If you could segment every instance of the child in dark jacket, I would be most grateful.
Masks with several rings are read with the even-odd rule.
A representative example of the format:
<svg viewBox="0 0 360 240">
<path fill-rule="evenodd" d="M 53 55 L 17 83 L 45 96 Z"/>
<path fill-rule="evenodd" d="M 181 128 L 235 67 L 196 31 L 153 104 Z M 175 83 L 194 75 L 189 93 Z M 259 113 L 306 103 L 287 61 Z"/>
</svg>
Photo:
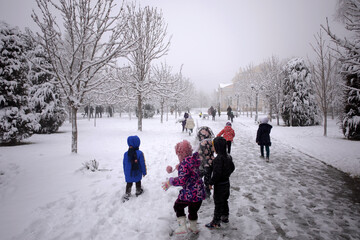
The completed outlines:
<svg viewBox="0 0 360 240">
<path fill-rule="evenodd" d="M 167 191 L 170 186 L 181 186 L 182 188 L 174 205 L 174 209 L 176 213 L 178 224 L 178 228 L 173 232 L 176 234 L 187 234 L 186 217 L 184 209 L 188 207 L 189 214 L 188 217 L 190 225 L 189 230 L 194 233 L 198 233 L 197 223 L 198 215 L 197 213 L 201 206 L 202 202 L 205 198 L 205 192 L 204 185 L 199 172 L 199 168 L 201 161 L 197 152 L 193 154 L 191 144 L 185 140 L 184 141 L 177 143 L 175 147 L 175 151 L 180 163 L 178 167 L 178 177 L 172 178 L 162 184 L 163 189 Z"/>
<path fill-rule="evenodd" d="M 123 167 L 125 176 L 126 184 L 127 182 L 126 188 L 126 192 L 123 198 L 124 201 L 128 200 L 131 195 L 131 189 L 134 182 L 136 183 L 136 196 L 142 194 L 143 190 L 141 187 L 141 182 L 142 176 L 146 176 L 147 172 L 144 155 L 142 151 L 139 150 L 140 142 L 140 138 L 137 136 L 128 136 L 127 142 L 129 147 L 128 151 L 124 153 L 123 163 Z"/>
<path fill-rule="evenodd" d="M 267 163 L 269 161 L 270 151 L 271 142 L 270 139 L 270 134 L 272 127 L 269 123 L 268 125 L 268 118 L 266 117 L 262 119 L 258 129 L 257 131 L 256 142 L 260 147 L 261 158 L 264 158 L 264 148 L 265 146 L 266 154 L 266 159 Z"/>
<path fill-rule="evenodd" d="M 214 148 L 217 155 L 213 161 L 213 169 L 212 176 L 210 180 L 210 188 L 214 187 L 214 197 L 213 195 L 215 206 L 213 220 L 205 226 L 211 229 L 221 227 L 220 222 L 227 223 L 229 222 L 229 212 L 228 199 L 230 195 L 230 182 L 229 178 L 232 173 L 235 169 L 235 167 L 231 156 L 226 153 L 226 140 L 222 137 L 216 137 L 213 141 Z"/>
</svg>

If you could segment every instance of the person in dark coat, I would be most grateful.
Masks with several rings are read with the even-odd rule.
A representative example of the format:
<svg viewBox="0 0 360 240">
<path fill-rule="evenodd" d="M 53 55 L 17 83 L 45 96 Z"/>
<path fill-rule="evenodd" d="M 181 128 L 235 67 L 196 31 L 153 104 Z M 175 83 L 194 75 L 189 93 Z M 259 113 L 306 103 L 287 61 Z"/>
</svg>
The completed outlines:
<svg viewBox="0 0 360 240">
<path fill-rule="evenodd" d="M 271 143 L 270 138 L 270 134 L 272 127 L 269 123 L 268 125 L 268 118 L 266 117 L 262 119 L 258 129 L 257 131 L 256 142 L 260 147 L 261 158 L 264 158 L 264 147 L 266 151 L 266 161 L 269 161 L 270 149 Z"/>
<path fill-rule="evenodd" d="M 227 223 L 229 222 L 229 208 L 228 201 L 230 194 L 230 182 L 229 178 L 232 173 L 235 169 L 235 167 L 231 156 L 227 154 L 226 149 L 226 140 L 222 137 L 216 137 L 213 141 L 214 148 L 217 155 L 212 163 L 213 167 L 212 176 L 210 180 L 210 188 L 214 187 L 214 197 L 213 195 L 215 206 L 213 220 L 205 226 L 211 229 L 217 228 L 221 227 L 220 222 Z"/>
<path fill-rule="evenodd" d="M 140 138 L 137 136 L 128 136 L 127 142 L 129 147 L 128 151 L 124 153 L 123 163 L 123 167 L 125 176 L 125 180 L 127 184 L 126 187 L 126 192 L 123 200 L 128 200 L 131 195 L 131 189 L 134 182 L 136 183 L 136 196 L 137 196 L 143 193 L 143 188 L 142 190 L 141 183 L 142 177 L 146 175 L 147 171 L 145 162 L 145 158 L 143 152 L 139 150 L 140 142 Z"/>
<path fill-rule="evenodd" d="M 227 112 L 228 120 L 230 120 L 231 116 L 230 116 L 232 111 L 232 107 L 231 109 L 230 104 L 227 109 Z"/>
<path fill-rule="evenodd" d="M 232 111 L 230 114 L 230 119 L 233 124 L 234 115 Z"/>
</svg>

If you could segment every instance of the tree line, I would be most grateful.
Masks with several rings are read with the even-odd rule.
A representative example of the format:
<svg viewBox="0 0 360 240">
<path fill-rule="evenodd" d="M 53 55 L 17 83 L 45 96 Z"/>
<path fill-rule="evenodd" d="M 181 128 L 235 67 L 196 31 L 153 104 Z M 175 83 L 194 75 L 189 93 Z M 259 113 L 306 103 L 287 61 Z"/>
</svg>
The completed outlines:
<svg viewBox="0 0 360 240">
<path fill-rule="evenodd" d="M 327 136 L 327 119 L 329 114 L 333 119 L 335 115 L 339 116 L 341 127 L 346 139 L 360 140 L 360 55 L 359 46 L 360 10 L 360 2 L 356 0 L 343 1 L 338 0 L 337 16 L 345 25 L 346 29 L 354 33 L 350 39 L 341 39 L 332 32 L 329 23 L 325 26 L 321 25 L 318 33 L 314 36 L 315 42 L 311 46 L 315 54 L 315 60 L 297 58 L 280 60 L 275 55 L 256 66 L 250 64 L 236 74 L 233 80 L 237 101 L 241 105 L 236 107 L 244 112 L 253 109 L 259 100 L 263 100 L 270 116 L 277 119 L 277 124 L 280 124 L 281 117 L 287 126 L 309 126 L 323 123 L 324 128 L 323 133 Z"/>
<path fill-rule="evenodd" d="M 189 79 L 183 76 L 180 70 L 173 74 L 172 67 L 164 63 L 156 65 L 153 63 L 168 53 L 171 39 L 167 32 L 167 26 L 161 12 L 157 8 L 137 6 L 133 3 L 122 3 L 118 6 L 115 0 L 106 0 L 88 1 L 82 0 L 70 1 L 36 0 L 38 9 L 32 12 L 32 18 L 41 31 L 35 33 L 28 29 L 24 32 L 5 23 L 1 23 L 0 50 L 0 75 L 1 93 L 0 126 L 1 132 L 0 143 L 14 144 L 36 132 L 55 132 L 64 121 L 67 113 L 72 125 L 71 152 L 77 153 L 77 113 L 80 108 L 90 103 L 101 104 L 120 104 L 125 108 L 136 107 L 138 122 L 138 130 L 142 132 L 143 107 L 145 103 L 160 102 L 161 112 L 161 121 L 163 121 L 164 108 L 172 105 L 178 108 L 186 108 L 189 103 L 186 99 L 193 87 Z M 124 60 L 124 64 L 120 65 L 118 60 Z M 46 129 L 52 125 L 54 129 Z"/>
</svg>

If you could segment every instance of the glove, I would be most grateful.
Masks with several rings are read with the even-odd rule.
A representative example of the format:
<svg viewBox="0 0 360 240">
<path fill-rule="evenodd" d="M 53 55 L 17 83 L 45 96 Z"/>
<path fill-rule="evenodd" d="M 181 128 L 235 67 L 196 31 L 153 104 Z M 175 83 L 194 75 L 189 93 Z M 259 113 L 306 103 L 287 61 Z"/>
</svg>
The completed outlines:
<svg viewBox="0 0 360 240">
<path fill-rule="evenodd" d="M 167 181 L 162 183 L 162 187 L 164 191 L 167 191 L 171 186 L 170 182 L 168 179 Z"/>
</svg>

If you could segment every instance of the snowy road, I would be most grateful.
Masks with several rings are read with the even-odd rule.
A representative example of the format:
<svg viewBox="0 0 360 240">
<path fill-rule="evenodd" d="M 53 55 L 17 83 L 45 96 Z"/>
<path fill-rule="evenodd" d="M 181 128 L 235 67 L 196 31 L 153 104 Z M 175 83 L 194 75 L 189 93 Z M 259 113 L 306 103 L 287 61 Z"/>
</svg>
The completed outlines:
<svg viewBox="0 0 360 240">
<path fill-rule="evenodd" d="M 121 239 L 132 240 L 162 240 L 169 239 L 169 233 L 176 224 L 176 218 L 173 209 L 173 204 L 180 188 L 172 187 L 166 192 L 162 191 L 161 184 L 170 175 L 165 172 L 166 165 L 176 166 L 177 160 L 173 146 L 184 138 L 195 144 L 195 137 L 181 132 L 181 125 L 173 120 L 161 124 L 158 118 L 145 120 L 143 132 L 137 132 L 137 121 L 121 118 L 106 118 L 98 119 L 96 128 L 93 122 L 80 118 L 78 122 L 80 131 L 79 151 L 76 155 L 70 154 L 71 124 L 66 124 L 60 133 L 49 135 L 35 135 L 29 139 L 28 143 L 14 147 L 2 147 L 0 154 L 0 170 L 4 172 L 0 177 L 0 239 L 11 240 L 117 240 Z M 230 225 L 218 230 L 207 230 L 204 225 L 212 219 L 214 206 L 212 200 L 205 200 L 199 212 L 199 224 L 200 232 L 195 238 L 199 240 L 212 239 L 270 239 L 297 239 L 301 240 L 314 239 L 360 239 L 360 183 L 354 181 L 345 174 L 320 162 L 284 141 L 284 137 L 275 127 L 273 135 L 283 136 L 281 139 L 272 138 L 271 159 L 269 163 L 259 158 L 259 150 L 255 142 L 256 126 L 251 119 L 244 116 L 235 119 L 233 126 L 236 132 L 232 153 L 236 169 L 231 177 L 230 216 Z M 121 198 L 125 191 L 125 182 L 122 167 L 123 154 L 127 149 L 126 139 L 130 135 L 138 134 L 142 142 L 140 149 L 144 152 L 149 173 L 143 180 L 144 194 L 123 204 Z M 217 134 L 225 125 L 227 119 L 223 115 L 215 121 L 197 119 L 198 126 L 207 125 Z M 92 172 L 81 169 L 84 162 L 92 159 L 98 160 L 103 171 Z M 288 134 L 288 129 L 283 129 L 284 134 Z"/>
<path fill-rule="evenodd" d="M 232 191 L 230 199 L 231 223 L 229 229 L 218 232 L 211 230 L 211 237 L 209 232 L 202 231 L 202 236 L 217 239 L 268 239 L 360 239 L 360 185 L 343 173 L 312 158 L 274 139 L 271 149 L 270 162 L 268 163 L 259 158 L 259 149 L 254 143 L 255 132 L 246 125 L 240 123 L 233 126 L 237 134 L 235 145 L 232 150 L 232 155 L 237 169 L 231 178 Z M 210 220 L 212 216 L 208 216 L 213 206 L 204 204 L 201 219 Z M 218 123 L 213 123 L 216 129 Z"/>
</svg>

